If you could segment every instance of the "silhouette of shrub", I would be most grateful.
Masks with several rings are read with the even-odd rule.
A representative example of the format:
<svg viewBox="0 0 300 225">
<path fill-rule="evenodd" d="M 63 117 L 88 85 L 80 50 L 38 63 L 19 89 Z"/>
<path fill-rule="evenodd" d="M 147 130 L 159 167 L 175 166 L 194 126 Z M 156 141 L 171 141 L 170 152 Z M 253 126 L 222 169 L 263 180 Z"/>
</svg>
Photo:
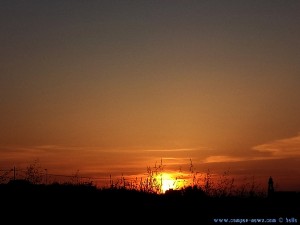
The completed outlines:
<svg viewBox="0 0 300 225">
<path fill-rule="evenodd" d="M 25 179 L 33 184 L 37 184 L 41 183 L 43 174 L 41 168 L 40 164 L 39 164 L 38 160 L 35 160 L 34 162 L 29 165 L 26 169 L 25 174 Z"/>
</svg>

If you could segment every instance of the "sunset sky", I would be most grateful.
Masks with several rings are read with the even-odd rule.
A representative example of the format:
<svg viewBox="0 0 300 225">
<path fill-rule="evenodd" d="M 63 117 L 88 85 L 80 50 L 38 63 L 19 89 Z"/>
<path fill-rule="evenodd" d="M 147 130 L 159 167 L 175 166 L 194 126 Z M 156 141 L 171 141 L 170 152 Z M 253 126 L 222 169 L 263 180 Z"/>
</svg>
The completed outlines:
<svg viewBox="0 0 300 225">
<path fill-rule="evenodd" d="M 146 173 L 146 168 L 162 161 L 166 171 L 184 171 L 188 173 L 191 159 L 195 169 L 201 173 L 209 170 L 216 175 L 228 170 L 234 177 L 254 177 L 265 186 L 270 175 L 280 190 L 300 190 L 300 1 L 285 0 L 189 1 L 126 1 L 74 1 L 2 0 L 0 7 L 0 169 L 5 170 L 13 167 L 24 168 L 37 159 L 42 167 L 54 174 L 71 174 L 78 170 L 84 175 L 93 177 L 126 176 L 136 177 Z"/>
</svg>

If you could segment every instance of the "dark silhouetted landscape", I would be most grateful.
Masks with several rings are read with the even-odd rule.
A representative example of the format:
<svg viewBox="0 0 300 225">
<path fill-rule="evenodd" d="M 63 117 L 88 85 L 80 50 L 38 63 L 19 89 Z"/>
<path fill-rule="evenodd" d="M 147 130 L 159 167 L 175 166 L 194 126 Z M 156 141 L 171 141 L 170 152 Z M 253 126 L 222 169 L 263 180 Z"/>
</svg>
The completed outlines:
<svg viewBox="0 0 300 225">
<path fill-rule="evenodd" d="M 208 194 L 204 189 L 197 185 L 184 187 L 178 190 L 168 190 L 162 194 L 155 193 L 150 189 L 138 190 L 120 186 L 114 186 L 102 188 L 97 187 L 90 183 L 65 183 L 35 184 L 25 179 L 16 179 L 0 185 L 0 196 L 2 208 L 2 218 L 7 218 L 12 223 L 23 221 L 36 221 L 38 217 L 43 221 L 65 221 L 71 223 L 82 221 L 90 224 L 93 220 L 97 224 L 104 220 L 110 221 L 109 223 L 119 222 L 130 223 L 160 223 L 164 221 L 169 224 L 185 223 L 187 224 L 193 221 L 198 224 L 214 224 L 223 223 L 227 221 L 243 223 L 263 223 L 262 220 L 269 221 L 269 223 L 280 223 L 281 219 L 285 223 L 288 218 L 291 222 L 296 223 L 299 218 L 300 209 L 299 205 L 300 199 L 300 192 L 277 192 L 272 190 L 266 195 L 261 193 L 249 192 L 231 194 L 224 189 L 215 190 L 214 194 Z"/>
</svg>

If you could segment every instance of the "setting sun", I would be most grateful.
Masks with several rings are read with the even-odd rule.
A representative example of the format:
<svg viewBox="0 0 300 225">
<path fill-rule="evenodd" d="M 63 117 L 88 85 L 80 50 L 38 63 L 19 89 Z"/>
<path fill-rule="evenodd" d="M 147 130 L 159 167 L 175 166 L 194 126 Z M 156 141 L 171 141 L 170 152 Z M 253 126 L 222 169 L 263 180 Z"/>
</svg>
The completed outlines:
<svg viewBox="0 0 300 225">
<path fill-rule="evenodd" d="M 164 174 L 159 175 L 159 179 L 161 180 L 161 189 L 164 194 L 167 190 L 171 189 L 175 189 L 179 187 L 176 184 L 177 181 L 176 180 L 172 175 L 167 173 L 162 173 Z"/>
</svg>

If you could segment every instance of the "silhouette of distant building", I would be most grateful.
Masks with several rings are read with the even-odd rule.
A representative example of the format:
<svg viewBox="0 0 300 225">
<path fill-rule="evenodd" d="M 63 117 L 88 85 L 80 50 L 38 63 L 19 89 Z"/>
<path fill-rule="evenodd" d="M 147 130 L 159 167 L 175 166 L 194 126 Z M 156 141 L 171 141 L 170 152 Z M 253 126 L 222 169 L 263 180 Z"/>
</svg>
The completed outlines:
<svg viewBox="0 0 300 225">
<path fill-rule="evenodd" d="M 300 192 L 298 191 L 275 191 L 274 188 L 274 182 L 272 177 L 270 175 L 268 182 L 268 198 L 270 198 L 274 200 L 279 201 L 300 200 Z"/>
<path fill-rule="evenodd" d="M 270 175 L 268 182 L 268 197 L 269 197 L 273 196 L 274 192 L 274 183 L 272 178 Z"/>
</svg>

